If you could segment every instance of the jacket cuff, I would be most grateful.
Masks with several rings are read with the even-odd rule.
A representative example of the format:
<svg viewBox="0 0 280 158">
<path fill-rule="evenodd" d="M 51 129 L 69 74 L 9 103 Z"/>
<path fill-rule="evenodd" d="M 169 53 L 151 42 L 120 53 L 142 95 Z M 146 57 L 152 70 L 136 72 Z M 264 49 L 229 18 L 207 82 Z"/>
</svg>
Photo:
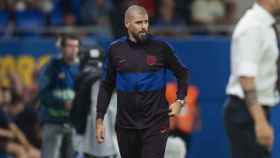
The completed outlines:
<svg viewBox="0 0 280 158">
<path fill-rule="evenodd" d="M 103 121 L 104 117 L 104 114 L 99 112 L 98 112 L 96 116 L 96 119 L 102 119 Z"/>
</svg>

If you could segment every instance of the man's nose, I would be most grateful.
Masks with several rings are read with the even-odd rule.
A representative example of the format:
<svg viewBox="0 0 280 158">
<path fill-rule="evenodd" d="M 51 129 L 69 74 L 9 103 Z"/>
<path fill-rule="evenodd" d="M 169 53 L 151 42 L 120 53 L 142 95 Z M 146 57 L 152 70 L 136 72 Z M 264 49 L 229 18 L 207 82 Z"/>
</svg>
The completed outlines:
<svg viewBox="0 0 280 158">
<path fill-rule="evenodd" d="M 144 25 L 141 27 L 141 31 L 146 31 L 147 30 L 145 26 Z"/>
</svg>

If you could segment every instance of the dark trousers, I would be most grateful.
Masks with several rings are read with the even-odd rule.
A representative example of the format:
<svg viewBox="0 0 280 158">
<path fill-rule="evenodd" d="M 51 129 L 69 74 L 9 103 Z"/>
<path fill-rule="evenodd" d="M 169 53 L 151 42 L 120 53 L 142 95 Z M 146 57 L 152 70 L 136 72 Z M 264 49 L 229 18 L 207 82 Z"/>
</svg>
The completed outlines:
<svg viewBox="0 0 280 158">
<path fill-rule="evenodd" d="M 140 130 L 130 129 L 126 129 L 118 127 L 117 128 L 117 136 L 120 152 L 122 158 L 163 158 L 165 150 L 168 134 L 169 133 L 168 126 L 164 126 L 164 128 L 158 127 L 154 126 L 156 127 L 151 127 L 146 129 Z"/>
<path fill-rule="evenodd" d="M 254 122 L 246 106 L 245 101 L 235 96 L 229 96 L 228 100 L 226 102 L 224 114 L 224 120 L 226 132 L 228 136 L 230 144 L 231 154 L 231 158 L 269 158 L 271 155 L 267 148 L 258 144 L 256 140 L 256 136 L 254 126 Z M 262 106 L 265 112 L 267 119 L 269 119 L 270 108 L 266 106 Z"/>
<path fill-rule="evenodd" d="M 114 156 L 104 157 L 99 157 L 93 156 L 89 154 L 86 154 L 85 152 L 84 157 L 87 158 L 116 158 L 118 156 Z"/>
</svg>

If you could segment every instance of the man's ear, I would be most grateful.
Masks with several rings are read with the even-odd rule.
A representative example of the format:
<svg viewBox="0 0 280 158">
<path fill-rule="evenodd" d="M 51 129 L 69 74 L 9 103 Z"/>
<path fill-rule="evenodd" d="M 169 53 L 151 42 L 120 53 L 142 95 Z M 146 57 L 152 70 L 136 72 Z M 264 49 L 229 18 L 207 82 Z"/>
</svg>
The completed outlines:
<svg viewBox="0 0 280 158">
<path fill-rule="evenodd" d="M 127 27 L 127 30 L 130 24 L 129 22 L 126 22 L 125 25 L 126 29 Z"/>
</svg>

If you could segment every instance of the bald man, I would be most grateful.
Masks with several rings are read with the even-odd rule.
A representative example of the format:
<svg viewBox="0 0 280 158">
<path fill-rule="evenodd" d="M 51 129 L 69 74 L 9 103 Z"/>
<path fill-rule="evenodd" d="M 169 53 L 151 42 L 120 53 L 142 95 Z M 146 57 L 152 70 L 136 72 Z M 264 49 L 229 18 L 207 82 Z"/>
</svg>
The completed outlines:
<svg viewBox="0 0 280 158">
<path fill-rule="evenodd" d="M 105 58 L 103 75 L 99 91 L 97 105 L 96 136 L 99 143 L 104 142 L 104 132 L 103 119 L 108 107 L 109 102 L 114 88 L 117 90 L 118 105 L 116 127 L 118 142 L 122 158 L 163 158 L 167 139 L 169 131 L 169 116 L 173 116 L 178 114 L 184 104 L 184 100 L 186 95 L 187 81 L 187 69 L 182 65 L 174 54 L 174 50 L 165 42 L 156 38 L 148 33 L 149 19 L 146 11 L 142 6 L 133 5 L 128 8 L 125 14 L 125 25 L 128 35 L 115 41 L 111 44 L 108 52 Z M 165 97 L 165 81 L 167 69 L 171 70 L 177 78 L 178 89 L 177 94 L 177 100 L 169 107 Z"/>
</svg>

